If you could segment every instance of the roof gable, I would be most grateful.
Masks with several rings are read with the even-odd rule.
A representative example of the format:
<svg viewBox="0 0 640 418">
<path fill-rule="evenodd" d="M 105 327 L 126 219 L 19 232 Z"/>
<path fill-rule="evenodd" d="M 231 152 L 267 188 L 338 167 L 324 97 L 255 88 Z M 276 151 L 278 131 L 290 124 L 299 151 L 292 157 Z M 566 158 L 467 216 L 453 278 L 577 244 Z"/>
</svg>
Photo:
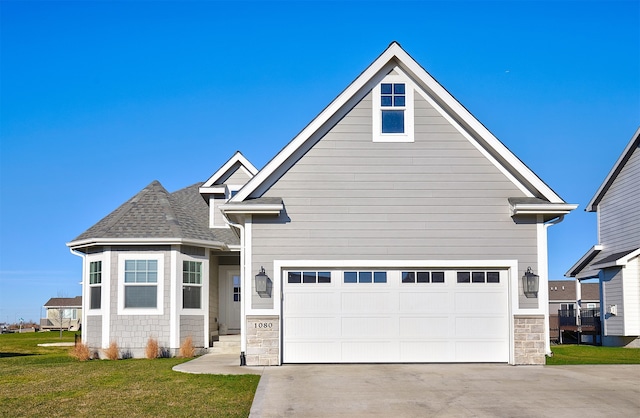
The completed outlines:
<svg viewBox="0 0 640 418">
<path fill-rule="evenodd" d="M 236 151 L 236 153 L 224 164 L 201 186 L 200 191 L 203 194 L 221 192 L 214 186 L 221 186 L 235 173 L 239 170 L 243 171 L 247 176 L 248 178 L 252 178 L 258 171 L 256 167 L 247 159 L 242 154 L 240 151 Z"/>
<path fill-rule="evenodd" d="M 381 80 L 386 74 L 395 69 L 400 70 L 413 80 L 423 97 L 437 106 L 460 130 L 469 140 L 500 168 L 502 172 L 524 192 L 526 196 L 539 198 L 550 203 L 564 203 L 564 201 L 514 155 L 412 58 L 394 41 L 378 58 L 285 147 L 232 198 L 230 202 L 241 202 L 248 198 L 256 198 L 260 197 L 316 142 Z"/>
<path fill-rule="evenodd" d="M 587 205 L 586 211 L 594 212 L 597 211 L 597 207 L 622 170 L 633 154 L 635 152 L 640 148 L 640 126 L 634 134 L 622 153 L 593 197 Z"/>
</svg>

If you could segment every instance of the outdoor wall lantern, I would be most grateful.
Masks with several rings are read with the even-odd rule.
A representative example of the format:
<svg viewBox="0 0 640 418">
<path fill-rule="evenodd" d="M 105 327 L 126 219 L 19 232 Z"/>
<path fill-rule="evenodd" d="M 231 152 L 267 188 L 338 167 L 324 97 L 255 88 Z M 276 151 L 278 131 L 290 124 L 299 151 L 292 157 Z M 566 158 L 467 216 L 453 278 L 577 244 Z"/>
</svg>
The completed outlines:
<svg viewBox="0 0 640 418">
<path fill-rule="evenodd" d="M 270 297 L 272 288 L 272 283 L 271 279 L 267 276 L 263 267 L 262 266 L 260 271 L 255 277 L 255 285 L 256 291 L 261 298 Z"/>
<path fill-rule="evenodd" d="M 530 267 L 528 267 L 525 273 L 522 278 L 523 280 L 523 289 L 524 293 L 527 298 L 536 298 L 538 294 L 539 284 L 539 276 L 533 273 Z"/>
</svg>

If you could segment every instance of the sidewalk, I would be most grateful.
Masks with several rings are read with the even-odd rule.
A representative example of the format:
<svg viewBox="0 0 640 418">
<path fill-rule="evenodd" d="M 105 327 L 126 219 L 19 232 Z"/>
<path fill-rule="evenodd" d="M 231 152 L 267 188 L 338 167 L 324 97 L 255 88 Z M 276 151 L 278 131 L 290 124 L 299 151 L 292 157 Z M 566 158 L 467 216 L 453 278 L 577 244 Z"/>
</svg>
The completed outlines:
<svg viewBox="0 0 640 418">
<path fill-rule="evenodd" d="M 216 374 L 229 375 L 252 374 L 262 375 L 265 366 L 240 366 L 240 360 L 239 355 L 233 354 L 215 354 L 209 353 L 196 358 L 190 361 L 174 366 L 173 369 L 175 371 L 194 374 Z"/>
</svg>

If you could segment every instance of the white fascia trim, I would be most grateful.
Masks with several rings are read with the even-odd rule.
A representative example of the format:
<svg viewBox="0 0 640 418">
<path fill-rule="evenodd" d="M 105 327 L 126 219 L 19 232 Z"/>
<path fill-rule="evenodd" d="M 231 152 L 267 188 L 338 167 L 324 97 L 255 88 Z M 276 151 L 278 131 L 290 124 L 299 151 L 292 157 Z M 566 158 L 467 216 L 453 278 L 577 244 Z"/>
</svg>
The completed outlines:
<svg viewBox="0 0 640 418">
<path fill-rule="evenodd" d="M 188 245 L 216 249 L 227 250 L 228 248 L 227 244 L 217 241 L 209 241 L 193 239 L 165 238 L 91 238 L 82 240 L 69 242 L 66 246 L 73 249 L 78 249 L 86 247 L 101 245 L 101 246 L 124 245 L 143 245 L 147 244 L 160 245 Z"/>
<path fill-rule="evenodd" d="M 199 188 L 199 193 L 204 195 L 211 194 L 226 194 L 227 188 L 223 185 L 221 186 L 205 187 L 203 186 Z"/>
<path fill-rule="evenodd" d="M 564 275 L 566 277 L 576 277 L 597 254 L 604 249 L 604 245 L 595 245 L 584 254 Z"/>
<path fill-rule="evenodd" d="M 216 181 L 222 177 L 237 163 L 241 164 L 240 168 L 242 168 L 245 172 L 245 173 L 251 177 L 255 176 L 258 172 L 257 168 L 239 151 L 235 151 L 237 152 L 221 167 L 203 184 L 202 188 L 208 188 L 214 185 Z"/>
<path fill-rule="evenodd" d="M 511 216 L 520 215 L 565 215 L 576 209 L 579 206 L 576 204 L 515 204 L 511 206 Z"/>
<path fill-rule="evenodd" d="M 281 204 L 244 204 L 246 205 L 238 204 L 234 204 L 232 205 L 222 205 L 218 208 L 226 214 L 267 214 L 278 215 L 285 207 Z"/>
</svg>

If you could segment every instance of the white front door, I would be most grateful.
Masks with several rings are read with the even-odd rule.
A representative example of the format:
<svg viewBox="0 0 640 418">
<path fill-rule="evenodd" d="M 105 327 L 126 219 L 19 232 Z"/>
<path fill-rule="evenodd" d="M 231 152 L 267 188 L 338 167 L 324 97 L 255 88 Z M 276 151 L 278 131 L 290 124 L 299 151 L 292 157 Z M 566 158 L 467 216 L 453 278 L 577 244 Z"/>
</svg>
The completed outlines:
<svg viewBox="0 0 640 418">
<path fill-rule="evenodd" d="M 222 329 L 223 324 L 227 329 L 227 333 L 232 334 L 238 334 L 240 331 L 241 309 L 241 287 L 240 272 L 238 268 L 234 266 L 221 266 L 219 273 L 219 304 L 220 308 L 219 315 L 219 322 Z"/>
</svg>

